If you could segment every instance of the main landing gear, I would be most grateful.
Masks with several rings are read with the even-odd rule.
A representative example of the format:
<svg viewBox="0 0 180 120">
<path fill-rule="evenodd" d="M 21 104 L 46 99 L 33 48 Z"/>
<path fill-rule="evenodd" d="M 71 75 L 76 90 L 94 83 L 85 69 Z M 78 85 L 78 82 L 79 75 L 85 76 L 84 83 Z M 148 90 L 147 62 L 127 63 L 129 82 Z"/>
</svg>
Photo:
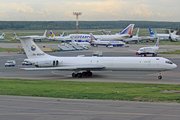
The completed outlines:
<svg viewBox="0 0 180 120">
<path fill-rule="evenodd" d="M 88 77 L 92 76 L 92 72 L 88 71 L 86 72 L 79 73 L 75 74 L 77 73 L 72 73 L 72 77 L 74 78 L 79 77 L 77 78 L 82 78 L 84 76 L 88 76 Z"/>
<path fill-rule="evenodd" d="M 159 81 L 160 80 L 162 79 L 161 72 L 158 77 Z"/>
</svg>

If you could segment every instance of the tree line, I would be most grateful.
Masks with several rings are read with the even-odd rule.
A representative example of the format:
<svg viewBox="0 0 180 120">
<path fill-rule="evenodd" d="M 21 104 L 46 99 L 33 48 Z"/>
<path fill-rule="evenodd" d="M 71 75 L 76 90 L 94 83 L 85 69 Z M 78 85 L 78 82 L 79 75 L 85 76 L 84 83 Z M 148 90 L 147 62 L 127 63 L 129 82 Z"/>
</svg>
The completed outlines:
<svg viewBox="0 0 180 120">
<path fill-rule="evenodd" d="M 128 25 L 133 23 L 134 25 L 135 23 L 135 27 L 144 28 L 150 28 L 148 27 L 155 28 L 175 28 L 179 29 L 180 27 L 180 22 L 166 22 L 148 21 L 79 21 L 79 29 L 117 29 L 124 28 Z M 58 30 L 75 30 L 76 28 L 76 21 L 0 21 L 0 30 L 44 30 L 46 29 L 51 30 L 49 29 Z"/>
</svg>

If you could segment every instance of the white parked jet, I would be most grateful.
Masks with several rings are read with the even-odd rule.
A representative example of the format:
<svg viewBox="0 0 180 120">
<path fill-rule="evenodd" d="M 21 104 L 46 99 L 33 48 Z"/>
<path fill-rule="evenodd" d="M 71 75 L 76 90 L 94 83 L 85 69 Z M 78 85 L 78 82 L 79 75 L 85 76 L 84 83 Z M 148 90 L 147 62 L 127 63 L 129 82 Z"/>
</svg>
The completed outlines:
<svg viewBox="0 0 180 120">
<path fill-rule="evenodd" d="M 175 33 L 171 33 L 170 29 L 169 32 L 169 38 L 172 42 L 176 42 L 180 41 L 180 36 L 175 34 L 176 32 Z"/>
<path fill-rule="evenodd" d="M 136 43 L 138 43 L 141 39 L 141 37 L 138 37 L 139 33 L 139 27 L 136 34 L 136 36 L 134 36 L 131 38 L 124 39 L 123 42 L 127 42 L 126 43 L 134 41 Z"/>
<path fill-rule="evenodd" d="M 16 39 L 18 39 L 22 37 L 23 38 L 32 38 L 33 40 L 36 39 L 37 40 L 38 39 L 42 39 L 40 40 L 48 38 L 46 36 L 46 34 L 47 30 L 46 29 L 43 36 L 34 35 L 28 36 L 17 36 L 15 32 L 14 35 L 15 36 L 11 38 Z"/>
<path fill-rule="evenodd" d="M 21 37 L 22 38 L 19 38 L 26 53 L 27 57 L 25 60 L 29 62 L 34 64 L 37 68 L 20 68 L 20 70 L 40 70 L 38 71 L 47 70 L 68 71 L 75 71 L 72 73 L 72 77 L 92 76 L 92 72 L 90 71 L 124 71 L 122 72 L 131 71 L 140 71 L 141 73 L 146 71 L 147 72 L 159 72 L 173 69 L 177 67 L 178 66 L 166 58 L 158 57 L 58 57 L 49 55 L 45 53 L 35 44 L 31 38 L 29 39 Z M 162 79 L 161 75 L 157 78 Z"/>
<path fill-rule="evenodd" d="M 132 31 L 134 27 L 134 24 L 131 24 L 125 28 L 121 33 L 114 35 L 94 35 L 95 37 L 96 38 L 100 40 L 104 40 L 105 42 L 105 40 L 109 41 L 113 40 L 111 41 L 117 41 L 122 40 L 128 38 L 132 37 L 131 36 Z M 64 36 L 62 39 L 62 40 L 71 42 L 71 38 L 73 37 L 75 41 L 78 37 L 78 39 L 79 40 L 75 42 L 82 41 L 87 41 L 85 40 L 90 41 L 91 39 L 91 38 L 89 34 L 78 34 L 78 36 L 77 35 L 75 34 L 69 34 L 68 36 Z"/>
<path fill-rule="evenodd" d="M 160 40 L 170 39 L 169 38 L 169 34 L 157 34 L 157 38 L 158 36 Z M 149 31 L 151 35 L 151 37 L 155 37 L 155 34 L 151 28 L 149 28 Z"/>
<path fill-rule="evenodd" d="M 142 55 L 146 56 L 148 54 L 152 54 L 152 56 L 157 56 L 157 53 L 159 49 L 159 39 L 158 37 L 156 44 L 153 46 L 147 47 L 143 47 L 139 49 L 136 53 L 136 55 L 141 55 L 142 57 Z"/>
<path fill-rule="evenodd" d="M 121 41 L 108 41 L 100 40 L 95 38 L 92 33 L 90 33 L 91 39 L 91 45 L 98 46 L 99 45 L 103 45 L 107 47 L 112 45 L 115 46 L 123 46 L 125 43 Z"/>
<path fill-rule="evenodd" d="M 6 33 L 2 33 L 1 37 L 0 35 L 0 40 L 4 40 L 5 34 Z"/>
<path fill-rule="evenodd" d="M 65 32 L 61 33 L 63 34 L 59 36 L 55 36 L 55 35 L 52 30 L 50 30 L 50 34 L 51 36 L 47 39 L 55 40 L 66 41 L 64 40 L 65 34 Z"/>
</svg>

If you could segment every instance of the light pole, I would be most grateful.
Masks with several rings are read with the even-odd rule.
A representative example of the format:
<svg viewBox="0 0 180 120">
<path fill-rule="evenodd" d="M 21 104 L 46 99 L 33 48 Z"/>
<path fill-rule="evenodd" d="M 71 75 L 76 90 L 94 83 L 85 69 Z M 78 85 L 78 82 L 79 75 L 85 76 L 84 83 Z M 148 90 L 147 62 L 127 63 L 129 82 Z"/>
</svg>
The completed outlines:
<svg viewBox="0 0 180 120">
<path fill-rule="evenodd" d="M 76 42 L 78 42 L 78 16 L 82 14 L 82 12 L 73 12 L 73 15 L 76 15 Z"/>
</svg>

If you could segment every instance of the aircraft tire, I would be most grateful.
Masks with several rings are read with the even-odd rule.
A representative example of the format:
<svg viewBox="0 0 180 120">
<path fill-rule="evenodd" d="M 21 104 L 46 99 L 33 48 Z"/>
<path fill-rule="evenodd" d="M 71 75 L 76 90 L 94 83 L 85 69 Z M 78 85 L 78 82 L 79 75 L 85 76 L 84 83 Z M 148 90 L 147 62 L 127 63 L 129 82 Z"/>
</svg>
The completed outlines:
<svg viewBox="0 0 180 120">
<path fill-rule="evenodd" d="M 87 72 L 83 72 L 82 75 L 83 76 L 87 76 Z"/>
<path fill-rule="evenodd" d="M 77 77 L 77 74 L 73 73 L 72 72 L 72 77 L 75 78 Z"/>
<path fill-rule="evenodd" d="M 82 73 L 78 73 L 77 76 L 78 78 L 82 78 Z"/>
<path fill-rule="evenodd" d="M 162 76 L 158 76 L 158 79 L 161 80 L 162 78 Z"/>
<path fill-rule="evenodd" d="M 89 76 L 92 76 L 92 72 L 87 72 L 88 77 Z"/>
</svg>

